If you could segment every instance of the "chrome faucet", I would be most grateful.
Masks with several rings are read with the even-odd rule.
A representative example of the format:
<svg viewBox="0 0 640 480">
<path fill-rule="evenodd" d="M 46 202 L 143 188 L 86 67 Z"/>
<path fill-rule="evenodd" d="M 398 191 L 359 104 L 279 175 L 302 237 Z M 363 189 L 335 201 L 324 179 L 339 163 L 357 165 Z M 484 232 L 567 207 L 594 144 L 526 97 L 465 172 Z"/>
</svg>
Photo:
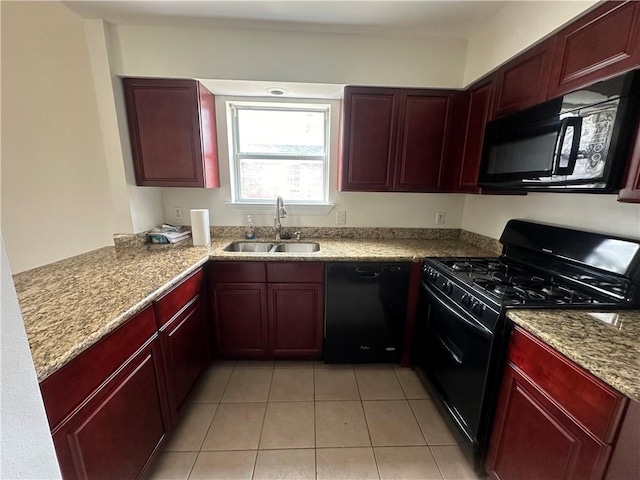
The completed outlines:
<svg viewBox="0 0 640 480">
<path fill-rule="evenodd" d="M 276 216 L 274 217 L 275 239 L 280 241 L 282 237 L 282 228 L 281 219 L 287 217 L 287 212 L 284 206 L 283 200 L 281 196 L 278 196 L 276 202 Z"/>
</svg>

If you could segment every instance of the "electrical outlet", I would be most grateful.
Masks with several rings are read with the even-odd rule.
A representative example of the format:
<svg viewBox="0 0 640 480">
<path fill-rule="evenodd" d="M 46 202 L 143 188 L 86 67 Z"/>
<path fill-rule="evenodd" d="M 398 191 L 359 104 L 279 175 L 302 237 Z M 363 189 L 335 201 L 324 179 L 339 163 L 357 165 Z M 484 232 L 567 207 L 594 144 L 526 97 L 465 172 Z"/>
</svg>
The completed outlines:
<svg viewBox="0 0 640 480">
<path fill-rule="evenodd" d="M 346 223 L 346 211 L 337 211 L 336 214 L 336 225 L 345 225 Z"/>
<path fill-rule="evenodd" d="M 174 214 L 174 218 L 177 220 L 179 220 L 183 218 L 183 214 L 182 207 L 173 207 Z"/>
<path fill-rule="evenodd" d="M 435 220 L 436 225 L 444 225 L 445 223 L 445 212 L 437 212 L 436 215 L 436 222 Z"/>
</svg>

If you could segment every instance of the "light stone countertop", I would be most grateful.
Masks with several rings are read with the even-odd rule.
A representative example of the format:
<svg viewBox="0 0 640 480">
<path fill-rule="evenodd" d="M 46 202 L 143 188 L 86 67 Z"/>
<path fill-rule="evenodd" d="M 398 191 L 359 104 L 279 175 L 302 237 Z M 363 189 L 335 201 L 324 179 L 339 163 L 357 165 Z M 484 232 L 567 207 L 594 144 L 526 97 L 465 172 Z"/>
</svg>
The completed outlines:
<svg viewBox="0 0 640 480">
<path fill-rule="evenodd" d="M 592 374 L 634 401 L 640 401 L 640 311 L 618 311 L 612 312 L 596 311 L 592 312 L 571 310 L 509 310 L 507 315 L 513 322 L 540 339 Z M 614 323 L 610 324 L 593 317 L 595 315 Z"/>
<path fill-rule="evenodd" d="M 40 382 L 144 308 L 187 275 L 209 260 L 226 261 L 248 260 L 265 261 L 295 260 L 300 261 L 419 261 L 428 256 L 495 256 L 494 252 L 487 251 L 458 239 L 303 239 L 320 242 L 321 248 L 319 252 L 305 254 L 279 253 L 275 254 L 222 252 L 222 248 L 238 238 L 214 237 L 209 247 L 194 247 L 189 240 L 170 246 L 155 245 L 133 248 L 106 247 L 15 275 L 14 281 L 37 374 Z"/>
</svg>

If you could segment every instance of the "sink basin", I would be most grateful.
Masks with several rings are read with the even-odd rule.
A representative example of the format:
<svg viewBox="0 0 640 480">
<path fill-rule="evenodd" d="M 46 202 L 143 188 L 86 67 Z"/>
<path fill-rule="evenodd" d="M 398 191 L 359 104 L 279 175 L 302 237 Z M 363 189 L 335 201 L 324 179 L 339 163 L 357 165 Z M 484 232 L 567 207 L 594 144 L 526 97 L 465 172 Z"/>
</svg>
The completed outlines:
<svg viewBox="0 0 640 480">
<path fill-rule="evenodd" d="M 233 242 L 223 248 L 223 251 L 230 252 L 268 252 L 275 246 L 271 243 L 236 241 L 238 242 Z"/>
<path fill-rule="evenodd" d="M 320 245 L 315 242 L 302 242 L 300 243 L 284 243 L 275 245 L 271 252 L 282 252 L 305 253 L 310 253 L 315 252 L 320 250 Z"/>
<path fill-rule="evenodd" d="M 264 253 L 281 253 L 285 252 L 292 253 L 312 253 L 320 250 L 320 245 L 315 242 L 307 242 L 285 243 L 276 244 L 265 242 L 241 241 L 237 241 L 229 244 L 223 248 L 223 251 L 228 252 L 241 252 Z"/>
</svg>

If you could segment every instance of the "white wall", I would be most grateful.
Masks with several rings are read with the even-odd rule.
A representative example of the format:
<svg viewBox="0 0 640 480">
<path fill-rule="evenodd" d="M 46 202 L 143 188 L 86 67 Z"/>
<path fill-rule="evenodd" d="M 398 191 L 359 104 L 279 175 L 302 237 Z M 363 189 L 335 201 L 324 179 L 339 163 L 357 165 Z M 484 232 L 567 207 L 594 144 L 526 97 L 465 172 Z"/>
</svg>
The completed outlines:
<svg viewBox="0 0 640 480">
<path fill-rule="evenodd" d="M 335 210 L 343 210 L 347 212 L 347 227 L 399 227 L 460 228 L 465 195 L 443 194 L 387 193 L 361 193 L 347 192 L 341 193 L 337 191 L 338 166 L 338 144 L 340 101 L 321 101 L 331 105 L 331 140 L 329 184 L 330 188 L 330 202 L 337 206 L 327 215 L 299 215 L 291 214 L 294 209 L 289 207 L 289 216 L 284 222 L 284 226 L 310 226 L 327 227 L 336 226 Z M 163 188 L 163 200 L 166 223 L 190 225 L 188 210 L 195 208 L 206 208 L 210 210 L 210 221 L 212 225 L 243 225 L 247 214 L 251 214 L 256 226 L 272 226 L 275 208 L 239 210 L 227 205 L 231 198 L 228 134 L 226 120 L 226 101 L 239 99 L 235 97 L 217 96 L 216 101 L 216 118 L 218 130 L 221 188 L 214 189 Z M 445 212 L 445 225 L 435 226 L 435 216 L 438 211 Z M 173 207 L 182 207 L 184 215 L 183 220 L 178 220 L 173 217 Z"/>
<path fill-rule="evenodd" d="M 91 73 L 82 20 L 61 4 L 54 2 L 3 2 L 2 7 L 2 223 L 8 255 L 14 273 L 112 244 L 115 223 Z"/>
<path fill-rule="evenodd" d="M 43 404 L 15 291 L 8 264 L 3 241 L 0 234 L 0 271 L 1 275 L 0 286 L 0 406 L 0 479 L 55 479 L 61 477 Z"/>
<path fill-rule="evenodd" d="M 530 193 L 526 196 L 515 196 L 467 195 L 462 225 L 464 229 L 498 239 L 507 221 L 513 218 L 540 221 L 588 230 L 609 233 L 640 239 L 640 205 L 616 202 L 617 195 L 542 193 Z"/>
<path fill-rule="evenodd" d="M 467 51 L 463 85 L 466 86 L 516 55 L 539 40 L 553 32 L 599 2 L 594 0 L 584 1 L 528 1 L 508 2 L 485 24 L 474 33 L 469 39 Z"/>
<path fill-rule="evenodd" d="M 157 27 L 149 26 L 115 25 L 110 27 L 113 53 L 112 72 L 124 76 L 149 76 L 344 84 L 447 87 L 461 86 L 466 45 L 464 40 L 421 39 L 363 35 L 329 34 L 214 28 Z M 333 150 L 331 157 L 331 202 L 336 203 L 336 209 L 347 210 L 347 226 L 416 227 L 434 226 L 436 211 L 446 211 L 446 228 L 460 228 L 464 198 L 460 195 L 394 194 L 341 194 L 337 192 L 337 136 L 339 104 L 334 101 Z M 209 208 L 212 225 L 243 225 L 247 213 L 251 213 L 256 225 L 272 225 L 274 214 L 248 210 L 241 213 L 225 205 L 231 200 L 224 97 L 217 96 L 217 109 L 221 188 L 211 190 L 164 188 L 162 195 L 166 223 L 189 224 L 188 210 L 192 208 Z M 293 226 L 335 226 L 335 210 L 328 215 L 298 216 L 290 214 L 285 224 Z M 184 217 L 182 221 L 173 218 L 174 206 L 183 207 Z"/>
<path fill-rule="evenodd" d="M 91 63 L 105 154 L 106 165 L 109 173 L 109 180 L 116 217 L 116 233 L 128 233 L 146 231 L 163 222 L 161 189 L 157 188 L 136 186 L 131 149 L 129 138 L 123 88 L 121 80 L 111 72 L 112 58 L 110 32 L 105 22 L 99 19 L 85 19 L 84 24 L 89 55 Z"/>
<path fill-rule="evenodd" d="M 242 80 L 259 80 L 321 83 L 378 85 L 448 87 L 460 87 L 462 82 L 466 40 L 387 37 L 383 36 L 332 34 L 213 28 L 198 28 L 118 25 L 112 27 L 114 62 L 114 73 L 121 75 L 158 76 Z"/>
<path fill-rule="evenodd" d="M 14 273 L 113 243 L 111 234 L 138 232 L 163 221 L 174 221 L 170 207 L 182 206 L 186 213 L 192 207 L 211 208 L 213 225 L 244 223 L 244 214 L 235 213 L 224 204 L 230 199 L 227 155 L 221 148 L 222 186 L 221 190 L 159 189 L 134 186 L 121 89 L 117 75 L 133 75 L 325 83 L 447 87 L 459 87 L 491 69 L 594 4 L 593 0 L 578 2 L 510 2 L 472 37 L 467 50 L 466 41 L 362 35 L 331 35 L 316 33 L 106 25 L 101 20 L 83 20 L 58 2 L 3 2 L 2 84 L 3 112 L 2 224 Z M 347 226 L 434 226 L 435 211 L 446 211 L 446 228 L 480 229 L 473 213 L 486 200 L 473 196 L 423 194 L 376 194 L 338 193 L 333 188 L 331 200 L 347 213 Z M 523 211 L 545 219 L 545 210 L 530 196 L 512 203 L 509 197 L 497 197 L 491 201 L 491 209 L 509 211 L 522 202 Z M 617 221 L 627 222 L 629 207 L 600 197 L 592 199 L 614 219 L 613 230 L 625 229 Z M 327 216 L 291 217 L 289 223 L 316 226 L 335 225 L 334 212 Z M 571 195 L 554 200 L 572 216 L 579 216 Z M 271 225 L 271 214 L 255 213 L 256 224 Z M 332 184 L 336 183 L 336 154 L 332 155 Z M 487 229 L 497 236 L 499 227 Z"/>
</svg>

